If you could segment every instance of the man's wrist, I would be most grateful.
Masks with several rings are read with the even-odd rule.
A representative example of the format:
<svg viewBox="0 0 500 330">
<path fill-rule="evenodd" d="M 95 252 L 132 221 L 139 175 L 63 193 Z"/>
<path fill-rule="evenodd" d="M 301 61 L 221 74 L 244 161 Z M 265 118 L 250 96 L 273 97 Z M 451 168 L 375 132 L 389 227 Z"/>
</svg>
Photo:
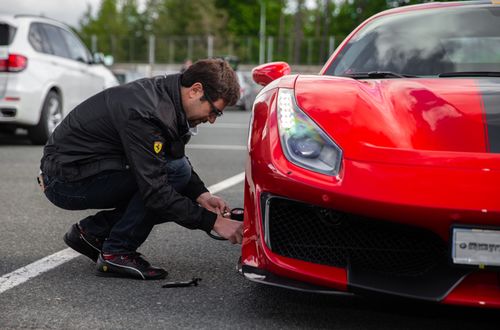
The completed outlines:
<svg viewBox="0 0 500 330">
<path fill-rule="evenodd" d="M 217 219 L 217 214 L 213 212 L 203 209 L 202 212 L 202 216 L 200 224 L 200 229 L 201 229 L 208 233 L 214 228 L 215 223 Z"/>
<path fill-rule="evenodd" d="M 211 198 L 211 193 L 207 191 L 208 192 L 205 192 L 201 194 L 197 197 L 196 201 L 198 204 L 202 204 L 202 202 L 206 201 Z"/>
</svg>

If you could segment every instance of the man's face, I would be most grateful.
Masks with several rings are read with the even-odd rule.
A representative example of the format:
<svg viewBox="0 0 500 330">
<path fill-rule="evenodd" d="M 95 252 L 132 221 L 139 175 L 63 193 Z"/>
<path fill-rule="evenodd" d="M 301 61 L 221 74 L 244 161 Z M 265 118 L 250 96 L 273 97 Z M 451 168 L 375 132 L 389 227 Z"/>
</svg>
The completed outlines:
<svg viewBox="0 0 500 330">
<path fill-rule="evenodd" d="M 190 127 L 194 127 L 202 123 L 214 123 L 217 117 L 221 115 L 225 105 L 223 99 L 220 99 L 213 101 L 204 93 L 203 87 L 200 83 L 196 83 L 192 86 L 186 89 L 184 94 L 183 92 L 183 105 Z"/>
<path fill-rule="evenodd" d="M 188 114 L 188 121 L 191 127 L 195 127 L 199 124 L 208 122 L 212 125 L 218 117 L 222 115 L 222 109 L 225 107 L 224 102 L 221 98 L 214 102 L 209 101 L 207 98 L 201 97 L 199 100 L 199 104 L 195 110 L 190 116 Z"/>
</svg>

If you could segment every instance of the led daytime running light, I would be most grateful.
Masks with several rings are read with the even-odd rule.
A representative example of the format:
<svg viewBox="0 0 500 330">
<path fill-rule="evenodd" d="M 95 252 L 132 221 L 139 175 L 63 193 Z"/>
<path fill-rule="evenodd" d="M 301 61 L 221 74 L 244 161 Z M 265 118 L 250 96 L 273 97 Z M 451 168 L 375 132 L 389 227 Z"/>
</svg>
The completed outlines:
<svg viewBox="0 0 500 330">
<path fill-rule="evenodd" d="M 278 106 L 280 110 L 279 115 L 280 126 L 284 129 L 290 129 L 294 127 L 295 123 L 292 95 L 290 93 L 280 92 L 278 95 Z"/>
</svg>

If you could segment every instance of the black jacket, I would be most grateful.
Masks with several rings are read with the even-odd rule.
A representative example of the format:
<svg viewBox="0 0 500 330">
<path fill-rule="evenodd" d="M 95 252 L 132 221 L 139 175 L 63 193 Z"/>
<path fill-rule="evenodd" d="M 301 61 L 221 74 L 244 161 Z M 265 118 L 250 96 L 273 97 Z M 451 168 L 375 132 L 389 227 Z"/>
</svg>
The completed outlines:
<svg viewBox="0 0 500 330">
<path fill-rule="evenodd" d="M 166 76 L 141 79 L 134 82 L 105 90 L 91 97 L 76 107 L 53 132 L 46 145 L 41 163 L 41 172 L 65 181 L 76 181 L 107 170 L 129 170 L 133 173 L 147 209 L 154 212 L 163 219 L 173 221 L 192 230 L 196 228 L 211 231 L 217 215 L 192 202 L 201 194 L 208 190 L 193 169 L 191 179 L 185 190 L 179 193 L 167 184 L 166 155 L 176 158 L 183 156 L 186 137 L 189 130 L 185 113 L 182 107 L 180 92 L 180 74 Z"/>
</svg>

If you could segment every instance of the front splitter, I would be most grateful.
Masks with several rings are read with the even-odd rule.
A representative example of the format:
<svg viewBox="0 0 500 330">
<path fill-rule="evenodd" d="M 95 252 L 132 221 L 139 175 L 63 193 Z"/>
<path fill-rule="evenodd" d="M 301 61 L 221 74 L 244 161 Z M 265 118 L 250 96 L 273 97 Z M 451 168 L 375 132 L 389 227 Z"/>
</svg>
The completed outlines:
<svg viewBox="0 0 500 330">
<path fill-rule="evenodd" d="M 291 279 L 278 276 L 262 269 L 246 265 L 242 265 L 241 262 L 238 262 L 238 272 L 251 281 L 267 285 L 289 289 L 305 292 L 327 294 L 331 295 L 354 296 L 354 294 L 349 292 L 340 291 L 326 287 L 320 286 Z"/>
</svg>

